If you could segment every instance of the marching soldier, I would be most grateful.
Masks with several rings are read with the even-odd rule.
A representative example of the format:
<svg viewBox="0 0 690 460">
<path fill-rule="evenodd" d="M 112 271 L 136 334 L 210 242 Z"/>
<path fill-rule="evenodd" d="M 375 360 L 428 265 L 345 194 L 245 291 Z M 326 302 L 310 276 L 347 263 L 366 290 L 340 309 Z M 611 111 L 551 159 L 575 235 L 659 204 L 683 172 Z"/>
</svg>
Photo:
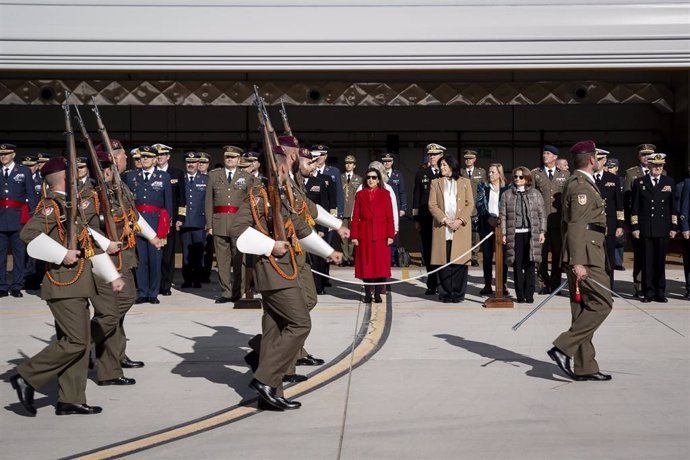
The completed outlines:
<svg viewBox="0 0 690 460">
<path fill-rule="evenodd" d="M 596 145 L 591 141 L 582 141 L 574 145 L 571 149 L 575 171 L 568 179 L 563 191 L 562 209 L 564 246 L 562 262 L 567 266 L 572 322 L 570 329 L 559 336 L 553 343 L 554 347 L 547 353 L 568 377 L 576 381 L 604 381 L 611 380 L 611 376 L 600 372 L 592 342 L 593 335 L 609 314 L 612 308 L 611 293 L 593 282 L 592 279 L 609 288 L 608 266 L 604 250 L 606 227 L 605 201 L 599 194 L 592 175 L 600 169 L 595 154 Z M 571 358 L 574 358 L 574 370 L 570 364 Z"/>
<path fill-rule="evenodd" d="M 665 267 L 669 238 L 674 239 L 677 228 L 677 217 L 675 213 L 674 192 L 674 180 L 662 174 L 666 155 L 662 153 L 655 153 L 647 156 L 650 174 L 642 176 L 634 181 L 632 186 L 631 219 L 632 232 L 633 238 L 641 241 L 642 267 L 642 287 L 643 295 L 642 302 L 647 303 L 653 301 L 664 303 L 668 302 L 665 294 L 666 288 Z"/>
<path fill-rule="evenodd" d="M 344 164 L 345 171 L 341 176 L 341 181 L 343 189 L 344 204 L 343 225 L 349 229 L 351 224 L 351 220 L 354 203 L 354 197 L 358 187 L 362 186 L 362 177 L 355 173 L 354 169 L 356 165 L 356 161 L 355 156 L 350 154 L 345 157 Z M 350 266 L 354 266 L 354 246 L 349 238 L 342 239 L 343 265 Z"/>
<path fill-rule="evenodd" d="M 224 147 L 224 167 L 210 171 L 205 199 L 206 230 L 213 237 L 217 263 L 221 294 L 214 302 L 219 303 L 235 302 L 241 298 L 242 286 L 242 253 L 237 250 L 236 239 L 231 236 L 230 231 L 240 206 L 247 198 L 249 189 L 253 186 L 254 182 L 253 176 L 238 168 L 239 160 L 243 152 L 241 148 L 229 145 Z"/>
<path fill-rule="evenodd" d="M 14 162 L 16 154 L 14 144 L 0 144 L 0 298 L 10 295 L 14 297 L 24 297 L 21 291 L 24 287 L 26 260 L 26 247 L 20 236 L 20 231 L 23 225 L 27 223 L 38 201 L 35 191 L 31 172 L 29 168 Z M 12 278 L 12 284 L 7 278 L 7 258 L 9 245 L 12 246 L 13 265 Z"/>
<path fill-rule="evenodd" d="M 168 173 L 170 177 L 170 181 L 172 189 L 172 205 L 173 213 L 171 216 L 171 228 L 168 233 L 166 245 L 162 249 L 162 256 L 161 275 L 160 294 L 166 296 L 171 295 L 171 291 L 175 269 L 175 259 L 176 237 L 177 233 L 185 223 L 186 207 L 185 180 L 185 173 L 180 169 L 169 164 L 170 154 L 173 148 L 161 143 L 158 143 L 151 146 L 157 152 L 157 169 Z"/>
<path fill-rule="evenodd" d="M 155 150 L 149 146 L 142 146 L 138 148 L 141 159 L 142 169 L 126 171 L 123 180 L 134 195 L 136 209 L 156 232 L 159 239 L 166 241 L 170 227 L 170 217 L 173 213 L 172 190 L 169 173 L 154 168 Z M 136 304 L 147 302 L 154 304 L 160 303 L 157 297 L 160 291 L 162 252 L 155 246 L 139 235 L 136 245 L 139 263 L 136 269 L 137 291 Z"/>
<path fill-rule="evenodd" d="M 656 146 L 652 144 L 641 144 L 637 146 L 638 158 L 638 165 L 627 169 L 625 173 L 624 192 L 625 209 L 629 220 L 631 217 L 632 193 L 633 185 L 637 179 L 649 174 L 648 162 L 647 156 L 655 152 Z M 643 266 L 643 255 L 642 240 L 635 238 L 632 239 L 633 257 L 633 278 L 634 296 L 644 298 L 641 281 L 641 274 Z"/>
<path fill-rule="evenodd" d="M 187 152 L 185 156 L 186 172 L 184 180 L 186 200 L 186 210 L 185 221 L 180 231 L 183 255 L 183 267 L 182 271 L 183 281 L 182 288 L 201 288 L 201 281 L 204 277 L 203 268 L 203 256 L 206 234 L 205 198 L 208 184 L 208 176 L 198 173 L 198 166 L 201 155 L 195 152 Z"/>
<path fill-rule="evenodd" d="M 428 156 L 428 167 L 417 171 L 415 178 L 413 198 L 413 219 L 415 223 L 416 230 L 420 233 L 421 240 L 422 258 L 427 271 L 431 271 L 434 267 L 431 264 L 431 246 L 433 218 L 429 210 L 428 205 L 430 189 L 432 180 L 440 176 L 440 171 L 438 167 L 438 162 L 447 148 L 435 143 L 431 143 L 426 146 L 426 153 Z M 438 282 L 438 278 L 436 273 L 427 276 L 427 288 L 424 295 L 435 295 L 437 290 Z"/>
<path fill-rule="evenodd" d="M 595 182 L 604 201 L 606 206 L 606 214 L 607 228 L 605 240 L 606 244 L 606 251 L 609 263 L 613 268 L 615 265 L 615 241 L 617 237 L 623 236 L 624 216 L 623 194 L 619 184 L 618 177 L 607 171 L 605 167 L 607 163 L 609 151 L 601 149 L 597 149 L 596 156 L 599 163 L 599 170 L 594 174 Z M 610 283 L 613 288 L 614 282 L 614 270 L 610 270 Z"/>
<path fill-rule="evenodd" d="M 87 236 L 79 240 L 80 249 L 68 249 L 65 224 L 62 216 L 67 216 L 65 172 L 66 166 L 64 158 L 53 158 L 44 165 L 43 172 L 50 191 L 37 207 L 37 211 L 22 230 L 21 237 L 26 242 L 29 254 L 50 264 L 42 285 L 41 298 L 46 300 L 54 317 L 59 338 L 36 355 L 19 366 L 10 381 L 20 401 L 30 416 L 36 416 L 36 410 L 33 404 L 35 388 L 40 388 L 57 376 L 59 390 L 56 415 L 83 414 L 96 414 L 102 411 L 101 407 L 87 405 L 85 392 L 88 371 L 89 323 L 89 299 L 97 294 L 94 275 L 111 284 L 109 288 L 118 293 L 124 288 L 124 282 L 106 254 L 88 255 L 93 251 L 98 251 Z M 87 235 L 88 227 L 78 214 L 75 224 L 76 235 Z M 85 253 L 90 260 L 86 261 L 81 255 Z"/>
<path fill-rule="evenodd" d="M 555 164 L 560 151 L 553 145 L 544 145 L 542 155 L 543 167 L 531 170 L 535 188 L 542 194 L 547 220 L 547 231 L 545 235 L 545 241 L 541 248 L 542 252 L 541 264 L 538 268 L 538 274 L 543 286 L 539 294 L 551 294 L 561 283 L 561 253 L 562 247 L 561 224 L 562 216 L 561 211 L 562 193 L 570 173 L 558 169 Z M 549 275 L 548 265 L 549 253 L 551 253 L 551 270 Z"/>
<path fill-rule="evenodd" d="M 476 201 L 478 185 L 487 181 L 487 177 L 486 172 L 483 168 L 475 166 L 477 154 L 476 150 L 465 150 L 463 156 L 466 167 L 461 169 L 461 176 L 467 178 L 471 181 L 473 196 Z M 477 210 L 475 206 L 472 216 L 472 245 L 476 246 L 480 240 L 478 230 L 478 223 Z M 472 250 L 471 263 L 472 266 L 479 266 L 477 256 L 480 250 L 479 245 Z"/>
</svg>

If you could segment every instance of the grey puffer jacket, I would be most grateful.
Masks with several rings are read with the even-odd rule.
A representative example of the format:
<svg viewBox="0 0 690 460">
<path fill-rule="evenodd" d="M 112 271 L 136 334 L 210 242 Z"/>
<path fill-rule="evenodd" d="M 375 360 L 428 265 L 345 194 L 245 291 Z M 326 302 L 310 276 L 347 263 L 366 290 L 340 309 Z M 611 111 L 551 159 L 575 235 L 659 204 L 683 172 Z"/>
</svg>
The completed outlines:
<svg viewBox="0 0 690 460">
<path fill-rule="evenodd" d="M 544 203 L 541 195 L 534 187 L 526 187 L 525 197 L 529 215 L 531 231 L 530 246 L 530 261 L 537 263 L 541 263 L 541 245 L 539 242 L 539 235 L 546 232 L 547 222 L 544 213 Z M 515 212 L 517 197 L 517 191 L 515 187 L 512 187 L 503 194 L 500 210 L 501 228 L 503 233 L 506 237 L 506 260 L 507 264 L 512 265 L 515 259 Z"/>
</svg>

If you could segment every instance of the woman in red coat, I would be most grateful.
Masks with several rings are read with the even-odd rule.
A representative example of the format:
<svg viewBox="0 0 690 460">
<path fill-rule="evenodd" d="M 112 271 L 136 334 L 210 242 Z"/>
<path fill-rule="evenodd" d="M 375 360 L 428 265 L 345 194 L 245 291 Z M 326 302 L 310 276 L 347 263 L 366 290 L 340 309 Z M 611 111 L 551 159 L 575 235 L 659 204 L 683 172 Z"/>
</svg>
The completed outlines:
<svg viewBox="0 0 690 460">
<path fill-rule="evenodd" d="M 384 187 L 380 171 L 374 168 L 369 168 L 366 172 L 364 188 L 356 193 L 350 231 L 350 238 L 355 247 L 355 277 L 367 282 L 382 282 L 391 275 L 390 264 L 390 246 L 395 235 L 392 205 L 390 194 Z M 375 291 L 375 302 L 381 303 L 381 286 L 377 285 Z M 368 303 L 372 302 L 371 289 L 367 287 L 364 301 Z"/>
</svg>

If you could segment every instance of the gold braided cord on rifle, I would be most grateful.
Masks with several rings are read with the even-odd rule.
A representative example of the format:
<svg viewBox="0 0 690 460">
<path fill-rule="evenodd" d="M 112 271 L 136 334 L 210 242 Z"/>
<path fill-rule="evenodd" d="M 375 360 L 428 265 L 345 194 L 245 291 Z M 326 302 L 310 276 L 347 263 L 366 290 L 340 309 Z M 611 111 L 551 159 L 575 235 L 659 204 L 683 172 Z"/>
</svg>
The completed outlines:
<svg viewBox="0 0 690 460">
<path fill-rule="evenodd" d="M 141 229 L 137 223 L 134 224 L 134 228 L 130 230 L 130 222 L 135 221 L 134 209 L 130 208 L 129 211 L 119 216 L 113 216 L 113 218 L 115 223 L 123 223 L 123 229 L 122 233 L 119 237 L 119 239 L 123 244 L 122 249 L 133 249 L 136 245 L 136 240 L 135 233 L 141 233 Z"/>
<path fill-rule="evenodd" d="M 290 255 L 293 271 L 293 275 L 288 275 L 280 268 L 272 255 L 268 257 L 269 262 L 276 272 L 284 279 L 290 281 L 295 280 L 299 274 L 295 256 L 295 250 L 291 244 L 288 249 Z M 253 190 L 249 189 L 249 200 L 251 213 L 257 229 L 266 236 L 270 236 L 269 232 L 261 224 L 259 214 L 258 205 Z M 263 209 L 265 218 L 268 218 L 268 197 L 265 189 L 261 187 L 260 192 L 264 204 Z M 294 236 L 294 226 L 289 218 L 285 225 L 287 233 L 293 232 L 289 235 Z M 295 239 L 293 236 L 293 242 Z"/>
</svg>

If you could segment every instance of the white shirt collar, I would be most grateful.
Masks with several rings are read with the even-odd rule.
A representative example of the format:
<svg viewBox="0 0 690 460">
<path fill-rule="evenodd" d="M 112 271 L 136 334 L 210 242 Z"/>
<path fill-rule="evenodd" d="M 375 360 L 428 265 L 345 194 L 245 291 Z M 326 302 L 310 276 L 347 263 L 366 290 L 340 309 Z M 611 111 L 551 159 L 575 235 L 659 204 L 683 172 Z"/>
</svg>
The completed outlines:
<svg viewBox="0 0 690 460">
<path fill-rule="evenodd" d="M 595 184 L 595 180 L 593 175 L 588 172 L 581 170 L 575 170 L 578 172 L 584 175 L 594 184 Z"/>
<path fill-rule="evenodd" d="M 142 169 L 143 173 L 146 174 L 152 174 L 156 169 L 157 168 L 153 167 L 149 169 Z"/>
<path fill-rule="evenodd" d="M 231 170 L 226 167 L 225 168 L 224 167 L 225 171 L 227 177 L 228 173 L 232 173 L 233 175 L 233 177 L 235 173 L 237 169 L 238 168 L 235 168 Z"/>
<path fill-rule="evenodd" d="M 12 162 L 5 166 L 2 166 L 2 171 L 3 175 L 4 173 L 5 168 L 9 169 L 9 174 L 11 174 L 15 166 L 15 162 L 13 160 Z"/>
<path fill-rule="evenodd" d="M 157 168 L 162 171 L 167 172 L 169 165 L 169 163 L 165 163 L 167 164 L 163 167 L 159 166 Z"/>
</svg>

